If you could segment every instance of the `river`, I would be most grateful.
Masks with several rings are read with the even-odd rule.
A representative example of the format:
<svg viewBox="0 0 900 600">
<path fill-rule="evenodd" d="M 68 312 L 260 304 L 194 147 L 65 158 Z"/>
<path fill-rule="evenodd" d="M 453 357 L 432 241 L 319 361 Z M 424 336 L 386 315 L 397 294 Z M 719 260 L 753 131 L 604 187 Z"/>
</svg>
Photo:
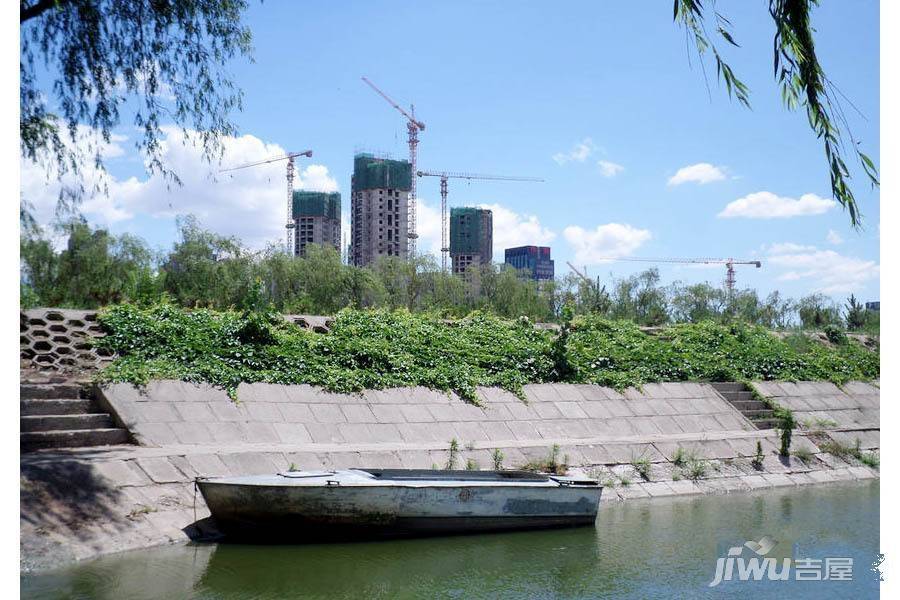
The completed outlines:
<svg viewBox="0 0 900 600">
<path fill-rule="evenodd" d="M 603 503 L 595 528 L 343 544 L 264 546 L 225 544 L 192 544 L 151 549 L 104 557 L 56 571 L 21 576 L 23 599 L 94 598 L 117 600 L 169 598 L 215 599 L 336 598 L 680 598 L 733 595 L 758 598 L 877 598 L 879 584 L 871 566 L 879 550 L 879 482 L 788 488 L 741 494 Z M 730 547 L 741 547 L 744 564 L 757 554 L 743 544 L 767 536 L 777 543 L 764 556 L 777 558 L 780 573 L 783 557 L 818 560 L 801 569 L 793 562 L 786 581 L 741 581 L 734 565 L 731 578 L 711 587 L 719 558 L 726 558 Z M 851 580 L 840 580 L 847 564 L 832 559 L 852 559 Z M 829 580 L 798 580 L 818 575 Z"/>
</svg>

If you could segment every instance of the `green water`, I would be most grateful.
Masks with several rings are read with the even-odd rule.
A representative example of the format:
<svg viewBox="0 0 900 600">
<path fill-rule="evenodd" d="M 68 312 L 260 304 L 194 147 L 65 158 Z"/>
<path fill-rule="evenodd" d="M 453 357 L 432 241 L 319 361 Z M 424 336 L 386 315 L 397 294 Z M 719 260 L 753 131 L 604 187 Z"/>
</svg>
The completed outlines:
<svg viewBox="0 0 900 600">
<path fill-rule="evenodd" d="M 145 550 L 103 558 L 55 572 L 21 577 L 22 598 L 97 598 L 122 600 L 149 598 L 463 598 L 683 598 L 731 595 L 758 598 L 850 598 L 877 597 L 878 585 L 869 567 L 879 549 L 879 483 L 868 483 L 773 490 L 748 494 L 603 504 L 595 528 L 330 545 L 272 546 L 196 544 Z M 779 542 L 768 556 L 804 558 L 853 557 L 853 581 L 794 581 L 757 581 L 729 581 L 710 589 L 718 557 L 725 556 L 728 548 L 767 535 Z"/>
</svg>

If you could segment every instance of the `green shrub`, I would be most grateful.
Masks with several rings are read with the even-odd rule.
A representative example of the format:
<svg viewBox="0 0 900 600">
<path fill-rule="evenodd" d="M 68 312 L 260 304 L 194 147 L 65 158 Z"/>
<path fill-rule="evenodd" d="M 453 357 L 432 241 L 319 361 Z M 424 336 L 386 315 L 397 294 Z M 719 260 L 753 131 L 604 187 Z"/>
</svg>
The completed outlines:
<svg viewBox="0 0 900 600">
<path fill-rule="evenodd" d="M 780 432 L 780 447 L 779 452 L 781 456 L 786 457 L 790 456 L 790 449 L 793 429 L 795 429 L 797 424 L 793 412 L 785 408 L 779 407 L 774 410 L 774 415 L 778 422 L 777 428 Z"/>
<path fill-rule="evenodd" d="M 459 453 L 459 445 L 456 438 L 451 439 L 448 451 L 448 458 L 445 467 L 446 470 L 452 470 L 456 469 Z"/>
<path fill-rule="evenodd" d="M 754 457 L 751 461 L 751 465 L 757 470 L 762 470 L 764 461 L 764 455 L 761 442 L 759 439 L 756 444 L 756 453 Z"/>
</svg>

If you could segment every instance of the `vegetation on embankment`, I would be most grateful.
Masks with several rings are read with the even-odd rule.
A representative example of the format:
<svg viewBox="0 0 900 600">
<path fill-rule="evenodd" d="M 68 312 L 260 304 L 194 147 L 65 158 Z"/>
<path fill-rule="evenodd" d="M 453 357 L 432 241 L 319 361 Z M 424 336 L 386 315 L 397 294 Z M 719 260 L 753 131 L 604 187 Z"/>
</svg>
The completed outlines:
<svg viewBox="0 0 900 600">
<path fill-rule="evenodd" d="M 879 355 L 850 339 L 832 347 L 808 340 L 781 339 L 754 325 L 677 324 L 650 336 L 634 324 L 591 316 L 576 317 L 560 336 L 534 327 L 528 319 L 506 320 L 478 312 L 450 322 L 433 315 L 402 311 L 345 309 L 337 314 L 328 334 L 313 333 L 285 321 L 279 314 L 265 310 L 230 311 L 188 310 L 166 303 L 146 307 L 124 304 L 104 309 L 99 318 L 108 335 L 96 343 L 120 356 L 98 376 L 103 381 L 129 382 L 141 385 L 152 379 L 167 378 L 214 384 L 233 394 L 240 382 L 307 383 L 337 392 L 419 385 L 455 393 L 476 403 L 475 386 L 499 386 L 521 395 L 523 384 L 556 381 L 597 383 L 621 389 L 650 382 L 702 380 L 826 380 L 838 382 L 879 377 Z"/>
</svg>

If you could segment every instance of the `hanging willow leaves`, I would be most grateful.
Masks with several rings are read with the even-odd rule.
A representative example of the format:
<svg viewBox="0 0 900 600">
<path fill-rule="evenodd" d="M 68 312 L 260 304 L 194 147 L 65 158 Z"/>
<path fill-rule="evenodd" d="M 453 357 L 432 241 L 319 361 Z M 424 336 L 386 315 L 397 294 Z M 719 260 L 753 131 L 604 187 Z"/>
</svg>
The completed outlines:
<svg viewBox="0 0 900 600">
<path fill-rule="evenodd" d="M 859 142 L 854 138 L 840 101 L 843 94 L 827 77 L 817 57 L 810 17 L 811 7 L 818 4 L 817 0 L 769 0 L 769 12 L 776 30 L 773 42 L 774 75 L 781 89 L 782 102 L 789 111 L 805 107 L 810 127 L 822 142 L 829 171 L 833 197 L 847 210 L 853 227 L 860 227 L 861 216 L 856 198 L 850 185 L 851 175 L 845 160 L 846 154 L 854 154 L 872 187 L 879 185 L 879 171 L 871 158 L 859 149 Z M 702 0 L 674 0 L 674 20 L 684 27 L 686 34 L 692 39 L 703 67 L 703 56 L 708 49 L 713 54 L 719 79 L 724 82 L 728 94 L 749 108 L 749 90 L 724 60 L 715 44 L 706 31 L 705 22 L 710 19 L 708 11 L 712 12 L 718 36 L 734 47 L 738 46 L 730 29 L 730 22 L 713 8 L 709 9 L 703 5 Z M 850 149 L 844 142 L 849 139 Z M 715 1 L 706 6 L 715 6 Z"/>
<path fill-rule="evenodd" d="M 240 22 L 247 5 L 246 0 L 133 0 L 22 0 L 20 7 L 21 45 L 20 78 L 20 143 L 23 156 L 44 166 L 50 179 L 69 173 L 77 175 L 90 163 L 103 175 L 103 145 L 110 143 L 113 129 L 120 125 L 122 109 L 133 114 L 133 124 L 141 133 L 134 145 L 145 157 L 148 170 L 178 184 L 178 174 L 163 162 L 162 121 L 179 126 L 188 138 L 201 146 L 207 160 L 220 155 L 222 137 L 236 132 L 229 115 L 241 106 L 241 94 L 224 69 L 229 58 L 250 54 L 250 31 Z M 87 190 L 81 184 L 65 187 L 59 201 L 74 208 Z"/>
</svg>

